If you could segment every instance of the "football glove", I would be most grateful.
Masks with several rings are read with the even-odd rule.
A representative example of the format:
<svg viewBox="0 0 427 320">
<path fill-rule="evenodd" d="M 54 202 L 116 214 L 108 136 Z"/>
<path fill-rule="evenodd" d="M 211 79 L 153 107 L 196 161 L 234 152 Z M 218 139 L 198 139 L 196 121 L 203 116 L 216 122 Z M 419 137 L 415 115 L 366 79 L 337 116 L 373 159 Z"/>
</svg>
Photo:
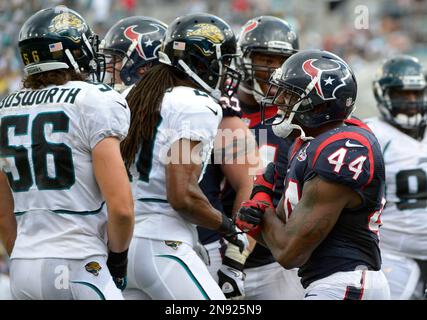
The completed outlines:
<svg viewBox="0 0 427 320">
<path fill-rule="evenodd" d="M 266 209 L 272 205 L 267 202 L 256 200 L 249 200 L 243 202 L 237 213 L 235 218 L 235 222 L 236 226 L 249 235 L 253 237 L 259 234 L 261 230 L 260 225 L 263 216 Z"/>
<path fill-rule="evenodd" d="M 243 271 L 246 260 L 250 252 L 247 250 L 240 252 L 239 248 L 231 243 L 229 243 L 223 259 L 223 263 L 217 273 L 218 275 L 218 283 L 226 298 L 231 299 L 243 299 L 245 294 L 244 290 L 244 286 L 245 274 Z"/>
<path fill-rule="evenodd" d="M 128 261 L 127 257 L 128 253 L 128 250 L 120 253 L 116 253 L 111 251 L 109 251 L 107 262 L 107 266 L 109 270 L 114 282 L 118 289 L 122 291 L 126 288 L 127 284 L 127 267 Z"/>
<path fill-rule="evenodd" d="M 221 225 L 217 231 L 221 234 L 223 238 L 227 240 L 228 242 L 232 243 L 238 247 L 240 252 L 242 252 L 249 247 L 249 242 L 246 235 L 237 227 L 236 226 L 232 220 L 225 215 L 223 213 L 222 217 L 222 220 Z"/>
</svg>

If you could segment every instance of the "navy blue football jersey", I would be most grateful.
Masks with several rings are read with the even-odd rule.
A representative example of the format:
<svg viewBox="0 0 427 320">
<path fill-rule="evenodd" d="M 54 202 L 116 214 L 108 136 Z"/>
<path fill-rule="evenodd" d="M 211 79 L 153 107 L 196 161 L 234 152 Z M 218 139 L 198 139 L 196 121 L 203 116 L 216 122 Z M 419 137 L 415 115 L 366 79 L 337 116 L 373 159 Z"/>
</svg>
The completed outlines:
<svg viewBox="0 0 427 320">
<path fill-rule="evenodd" d="M 305 182 L 317 176 L 327 180 L 348 186 L 358 193 L 362 199 L 363 203 L 358 209 L 344 209 L 332 230 L 324 240 L 313 252 L 309 259 L 299 270 L 299 275 L 304 288 L 314 281 L 328 276 L 336 272 L 351 271 L 360 268 L 367 268 L 371 270 L 380 270 L 381 260 L 379 245 L 379 228 L 381 224 L 380 215 L 385 202 L 384 196 L 385 188 L 385 174 L 384 163 L 379 143 L 368 127 L 358 120 L 350 120 L 344 125 L 317 136 L 315 139 L 307 142 L 297 139 L 289 152 L 289 165 L 286 175 L 284 201 L 284 207 L 287 221 L 291 216 L 293 209 L 300 199 Z"/>
<path fill-rule="evenodd" d="M 293 140 L 292 138 L 283 139 L 276 136 L 272 129 L 272 125 L 261 124 L 261 112 L 244 114 L 242 119 L 252 131 L 255 136 L 259 148 L 260 154 L 264 167 L 270 162 L 275 162 L 278 174 L 275 184 L 273 202 L 276 207 L 283 193 L 285 175 L 288 162 L 288 151 L 292 144 Z M 250 268 L 257 267 L 275 262 L 270 250 L 259 244 L 256 244 L 255 248 L 246 261 L 245 268 Z M 226 212 L 231 210 L 235 195 L 231 188 L 227 187 L 226 191 L 223 192 L 223 204 Z M 277 108 L 271 107 L 266 110 L 266 124 L 273 122 L 277 113 Z"/>
</svg>

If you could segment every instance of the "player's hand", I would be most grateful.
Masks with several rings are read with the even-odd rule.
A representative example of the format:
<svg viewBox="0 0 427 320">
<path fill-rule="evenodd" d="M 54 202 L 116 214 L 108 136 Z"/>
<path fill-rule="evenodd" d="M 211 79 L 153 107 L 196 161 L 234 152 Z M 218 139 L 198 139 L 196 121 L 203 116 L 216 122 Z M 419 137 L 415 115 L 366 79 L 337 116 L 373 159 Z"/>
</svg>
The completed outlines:
<svg viewBox="0 0 427 320">
<path fill-rule="evenodd" d="M 233 244 L 237 247 L 238 247 L 240 252 L 242 252 L 248 248 L 249 246 L 249 242 L 245 233 L 241 230 L 238 227 L 234 226 L 235 231 L 232 234 L 224 235 L 223 236 L 228 242 Z"/>
<path fill-rule="evenodd" d="M 272 199 L 274 194 L 274 187 L 276 175 L 276 168 L 274 163 L 270 162 L 265 168 L 265 169 L 258 173 L 255 179 L 254 184 L 250 198 L 251 199 L 264 201 L 272 203 Z"/>
<path fill-rule="evenodd" d="M 255 200 L 249 200 L 243 202 L 235 217 L 235 222 L 236 226 L 249 235 L 253 237 L 260 233 L 260 224 L 265 211 L 269 207 L 271 207 L 271 204 L 267 202 Z"/>
<path fill-rule="evenodd" d="M 113 280 L 118 289 L 122 291 L 126 288 L 127 284 L 127 267 L 128 261 L 127 256 L 128 250 L 120 253 L 116 253 L 109 251 L 107 262 L 107 266 L 109 270 Z"/>
<path fill-rule="evenodd" d="M 244 296 L 244 286 L 245 274 L 243 271 L 246 260 L 250 252 L 247 250 L 240 252 L 239 248 L 231 243 L 228 243 L 223 260 L 223 263 L 217 273 L 218 275 L 218 283 L 221 289 L 227 298 L 236 299 L 242 299 Z"/>
<path fill-rule="evenodd" d="M 220 226 L 217 230 L 222 236 L 225 239 L 229 242 L 234 244 L 235 245 L 239 248 L 240 252 L 242 252 L 249 247 L 249 242 L 246 235 L 236 226 L 232 220 L 223 214 L 222 217 L 221 225 Z"/>
<path fill-rule="evenodd" d="M 244 281 L 246 276 L 244 272 L 225 265 L 223 264 L 217 272 L 218 276 L 218 283 L 222 291 L 227 299 L 235 299 L 240 298 L 241 300 L 244 296 Z"/>
</svg>

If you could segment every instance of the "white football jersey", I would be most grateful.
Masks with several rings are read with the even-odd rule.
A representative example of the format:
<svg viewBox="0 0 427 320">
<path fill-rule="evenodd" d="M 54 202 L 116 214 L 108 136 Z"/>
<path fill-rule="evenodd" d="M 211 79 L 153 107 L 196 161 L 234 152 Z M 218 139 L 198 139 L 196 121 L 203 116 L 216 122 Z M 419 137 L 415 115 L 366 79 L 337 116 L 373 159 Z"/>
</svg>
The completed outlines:
<svg viewBox="0 0 427 320">
<path fill-rule="evenodd" d="M 386 185 L 386 196 L 387 202 L 381 217 L 383 224 L 381 228 L 381 239 L 380 244 L 382 248 L 400 253 L 406 256 L 414 258 L 427 259 L 427 141 L 426 137 L 421 141 L 416 140 L 379 118 L 370 118 L 365 121 L 374 132 L 382 148 L 385 163 Z"/>
<path fill-rule="evenodd" d="M 114 136 L 121 140 L 126 137 L 130 121 L 130 112 L 125 99 L 119 94 L 104 84 L 94 84 L 78 81 L 70 81 L 64 85 L 47 87 L 39 90 L 24 90 L 11 94 L 0 102 L 0 167 L 7 174 L 14 198 L 15 210 L 18 226 L 18 235 L 11 258 L 56 258 L 83 259 L 92 255 L 107 255 L 106 228 L 107 216 L 102 195 L 95 179 L 92 164 L 92 149 L 105 137 Z"/>
<path fill-rule="evenodd" d="M 162 240 L 182 241 L 192 245 L 197 238 L 197 232 L 194 225 L 184 220 L 172 207 L 167 201 L 165 174 L 166 163 L 169 159 L 168 152 L 173 143 L 181 139 L 186 139 L 196 141 L 201 141 L 203 147 L 201 153 L 203 169 L 209 160 L 218 126 L 222 118 L 221 108 L 209 95 L 196 89 L 180 86 L 167 91 L 164 96 L 161 107 L 160 119 L 152 141 L 144 142 L 142 149 L 137 153 L 135 162 L 131 168 L 133 179 L 132 186 L 135 203 L 135 212 L 136 218 L 135 223 L 134 236 Z M 190 149 L 182 151 L 189 154 Z M 202 179 L 203 171 L 198 181 Z"/>
</svg>

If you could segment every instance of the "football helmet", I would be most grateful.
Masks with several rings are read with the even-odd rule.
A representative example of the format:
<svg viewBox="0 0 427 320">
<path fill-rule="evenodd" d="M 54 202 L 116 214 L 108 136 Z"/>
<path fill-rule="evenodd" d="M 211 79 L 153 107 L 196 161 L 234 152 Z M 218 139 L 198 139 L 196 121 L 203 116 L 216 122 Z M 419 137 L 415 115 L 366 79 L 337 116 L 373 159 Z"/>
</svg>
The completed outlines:
<svg viewBox="0 0 427 320">
<path fill-rule="evenodd" d="M 273 16 L 259 16 L 250 20 L 243 26 L 239 35 L 237 45 L 240 56 L 236 60 L 239 69 L 243 71 L 244 77 L 240 88 L 243 91 L 254 96 L 255 100 L 260 103 L 265 94 L 260 87 L 260 82 L 268 83 L 268 78 L 263 78 L 256 76 L 256 72 L 265 72 L 269 75 L 273 74 L 274 69 L 267 66 L 254 64 L 252 60 L 252 54 L 256 52 L 266 54 L 270 54 L 281 55 L 285 58 L 287 58 L 299 50 L 299 44 L 298 37 L 296 33 L 287 21 Z"/>
<path fill-rule="evenodd" d="M 75 11 L 63 6 L 55 7 L 41 10 L 31 16 L 23 25 L 20 31 L 18 44 L 22 60 L 25 66 L 24 70 L 27 75 L 35 74 L 52 70 L 73 68 L 77 73 L 86 73 L 95 77 L 97 81 L 102 81 L 104 65 L 105 61 L 102 55 L 98 53 L 98 37 L 91 29 L 83 18 Z"/>
<path fill-rule="evenodd" d="M 121 66 L 119 72 L 121 81 L 125 86 L 129 86 L 137 82 L 142 77 L 138 70 L 143 67 L 150 67 L 158 62 L 158 51 L 167 28 L 167 25 L 159 20 L 150 17 L 138 16 L 135 16 L 122 19 L 113 25 L 108 31 L 101 43 L 100 48 L 106 57 L 107 62 L 112 63 L 114 69 L 115 62 L 121 62 Z M 119 83 L 119 79 L 115 79 L 115 73 L 113 69 L 113 72 L 105 74 L 111 78 L 103 81 L 113 87 Z"/>
<path fill-rule="evenodd" d="M 376 80 L 373 83 L 373 89 L 379 111 L 384 119 L 395 127 L 408 131 L 416 138 L 420 138 L 424 135 L 424 131 L 427 123 L 427 87 L 423 67 L 415 57 L 403 55 L 386 60 L 381 67 Z"/>
<path fill-rule="evenodd" d="M 241 77 L 240 73 L 233 69 L 230 65 L 234 57 L 236 57 L 236 38 L 230 26 L 224 21 L 218 17 L 211 14 L 201 13 L 199 14 L 190 14 L 179 17 L 172 22 L 168 27 L 159 55 L 159 62 L 172 66 L 187 74 L 191 79 L 217 100 L 222 96 L 232 96 L 236 90 Z"/>
<path fill-rule="evenodd" d="M 315 128 L 330 122 L 346 120 L 354 110 L 354 105 L 357 93 L 357 85 L 355 77 L 347 63 L 337 56 L 327 51 L 315 50 L 305 50 L 294 54 L 284 62 L 281 68 L 276 69 L 270 79 L 270 87 L 262 102 L 262 114 L 267 106 L 275 105 L 279 108 L 278 116 L 272 124 L 275 135 L 285 138 L 295 129 L 302 131 L 300 137 L 305 140 L 313 139 L 307 136 L 302 128 Z"/>
</svg>

